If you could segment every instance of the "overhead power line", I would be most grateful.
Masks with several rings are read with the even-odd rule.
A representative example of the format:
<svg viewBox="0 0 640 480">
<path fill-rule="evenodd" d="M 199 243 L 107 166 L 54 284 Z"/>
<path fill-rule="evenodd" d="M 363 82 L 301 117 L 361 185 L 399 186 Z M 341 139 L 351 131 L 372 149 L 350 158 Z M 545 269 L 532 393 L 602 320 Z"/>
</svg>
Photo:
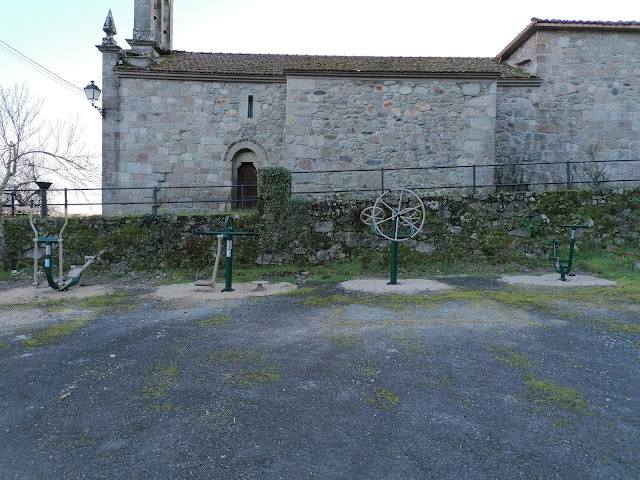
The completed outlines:
<svg viewBox="0 0 640 480">
<path fill-rule="evenodd" d="M 0 39 L 0 49 L 11 55 L 18 60 L 42 74 L 51 80 L 66 88 L 75 94 L 85 97 L 84 90 L 81 88 L 76 86 L 71 83 L 22 53 L 5 42 Z"/>
</svg>

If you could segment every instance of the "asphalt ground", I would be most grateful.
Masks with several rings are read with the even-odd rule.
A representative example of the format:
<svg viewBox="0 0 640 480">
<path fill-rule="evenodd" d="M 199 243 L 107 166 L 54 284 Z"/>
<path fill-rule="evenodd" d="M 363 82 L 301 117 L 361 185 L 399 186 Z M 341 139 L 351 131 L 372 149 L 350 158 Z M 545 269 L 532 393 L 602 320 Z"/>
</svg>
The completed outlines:
<svg viewBox="0 0 640 480">
<path fill-rule="evenodd" d="M 116 286 L 106 294 L 84 298 L 46 299 L 0 305 L 0 479 L 437 479 L 640 479 L 640 300 L 619 287 L 592 287 L 582 290 L 508 286 L 494 278 L 438 278 L 452 288 L 408 296 L 352 292 L 332 283 L 299 285 L 297 290 L 275 296 L 208 300 L 191 294 L 188 286 L 180 299 L 155 297 L 153 289 Z M 34 318 L 29 325 L 9 321 L 26 313 Z M 76 326 L 63 331 L 59 325 Z"/>
</svg>

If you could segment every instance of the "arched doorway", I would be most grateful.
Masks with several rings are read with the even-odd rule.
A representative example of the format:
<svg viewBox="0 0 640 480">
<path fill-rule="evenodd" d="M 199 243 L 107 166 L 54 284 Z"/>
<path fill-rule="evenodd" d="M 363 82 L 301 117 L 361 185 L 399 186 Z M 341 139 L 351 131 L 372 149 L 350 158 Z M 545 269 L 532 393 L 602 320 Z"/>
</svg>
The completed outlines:
<svg viewBox="0 0 640 480">
<path fill-rule="evenodd" d="M 235 182 L 234 195 L 235 207 L 240 209 L 255 208 L 257 205 L 258 196 L 257 179 L 257 171 L 255 166 L 255 162 L 257 157 L 254 151 L 248 149 L 244 149 L 237 152 L 234 156 L 232 161 L 232 165 Z"/>
</svg>

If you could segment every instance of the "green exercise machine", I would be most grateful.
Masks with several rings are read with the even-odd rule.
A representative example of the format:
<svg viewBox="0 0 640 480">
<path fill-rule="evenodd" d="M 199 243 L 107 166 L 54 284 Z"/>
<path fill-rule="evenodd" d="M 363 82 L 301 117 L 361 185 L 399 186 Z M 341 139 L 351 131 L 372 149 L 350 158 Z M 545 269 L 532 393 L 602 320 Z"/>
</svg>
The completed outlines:
<svg viewBox="0 0 640 480">
<path fill-rule="evenodd" d="M 562 227 L 571 229 L 568 253 L 568 258 L 565 260 L 561 259 L 558 252 L 558 240 L 550 240 L 547 242 L 552 243 L 553 249 L 553 253 L 550 259 L 553 263 L 555 271 L 560 274 L 560 281 L 567 281 L 566 276 L 570 275 L 574 254 L 576 229 L 581 228 L 589 228 L 589 225 L 573 224 L 560 226 Z"/>
<path fill-rule="evenodd" d="M 37 288 L 39 284 L 38 273 L 38 263 L 40 246 L 44 244 L 45 250 L 44 261 L 45 259 L 44 269 L 45 275 L 48 283 L 53 289 L 63 291 L 77 284 L 81 277 L 83 271 L 98 259 L 103 252 L 93 256 L 85 256 L 85 264 L 80 266 L 72 265 L 70 270 L 65 276 L 64 271 L 64 243 L 63 234 L 68 224 L 68 213 L 65 205 L 65 212 L 64 223 L 57 237 L 40 237 L 33 218 L 33 208 L 30 208 L 29 219 L 31 227 L 34 232 L 34 250 L 33 255 L 34 261 L 33 272 L 33 286 Z M 52 256 L 53 246 L 57 244 L 58 252 L 58 279 L 54 278 Z"/>
<path fill-rule="evenodd" d="M 372 231 L 377 237 L 384 238 L 391 241 L 390 262 L 390 278 L 389 285 L 398 285 L 397 277 L 398 263 L 398 243 L 414 237 L 421 231 L 425 221 L 425 207 L 419 196 L 411 190 L 401 188 L 386 191 L 378 197 L 373 206 L 365 208 L 361 213 L 360 218 L 362 222 L 371 227 Z"/>
<path fill-rule="evenodd" d="M 211 280 L 199 280 L 195 282 L 195 286 L 209 286 L 214 287 L 216 282 L 216 276 L 221 256 L 222 244 L 223 240 L 226 240 L 226 252 L 225 275 L 225 287 L 221 292 L 231 292 L 235 290 L 232 287 L 232 279 L 233 259 L 232 255 L 233 249 L 233 238 L 236 236 L 259 236 L 259 233 L 249 232 L 238 232 L 234 230 L 233 219 L 230 215 L 225 217 L 225 227 L 224 231 L 197 231 L 196 234 L 207 235 L 214 235 L 218 238 L 217 251 L 213 273 Z"/>
</svg>

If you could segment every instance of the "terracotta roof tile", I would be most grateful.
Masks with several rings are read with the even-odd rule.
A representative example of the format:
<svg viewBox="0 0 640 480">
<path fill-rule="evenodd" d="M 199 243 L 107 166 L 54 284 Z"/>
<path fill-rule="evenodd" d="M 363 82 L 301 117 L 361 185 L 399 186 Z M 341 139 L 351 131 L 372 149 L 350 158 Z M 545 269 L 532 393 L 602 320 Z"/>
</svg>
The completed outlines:
<svg viewBox="0 0 640 480">
<path fill-rule="evenodd" d="M 266 75 L 281 76 L 288 72 L 356 72 L 360 73 L 463 74 L 493 74 L 502 78 L 527 78 L 532 76 L 525 72 L 497 62 L 494 58 L 428 57 L 393 57 L 296 55 L 205 53 L 175 51 L 162 57 L 158 64 L 145 69 L 156 72 L 217 74 L 228 75 Z"/>
<path fill-rule="evenodd" d="M 530 20 L 532 21 L 540 23 L 574 24 L 587 25 L 640 25 L 640 22 L 634 21 L 607 21 L 571 20 L 549 19 L 542 19 L 534 17 Z"/>
</svg>

